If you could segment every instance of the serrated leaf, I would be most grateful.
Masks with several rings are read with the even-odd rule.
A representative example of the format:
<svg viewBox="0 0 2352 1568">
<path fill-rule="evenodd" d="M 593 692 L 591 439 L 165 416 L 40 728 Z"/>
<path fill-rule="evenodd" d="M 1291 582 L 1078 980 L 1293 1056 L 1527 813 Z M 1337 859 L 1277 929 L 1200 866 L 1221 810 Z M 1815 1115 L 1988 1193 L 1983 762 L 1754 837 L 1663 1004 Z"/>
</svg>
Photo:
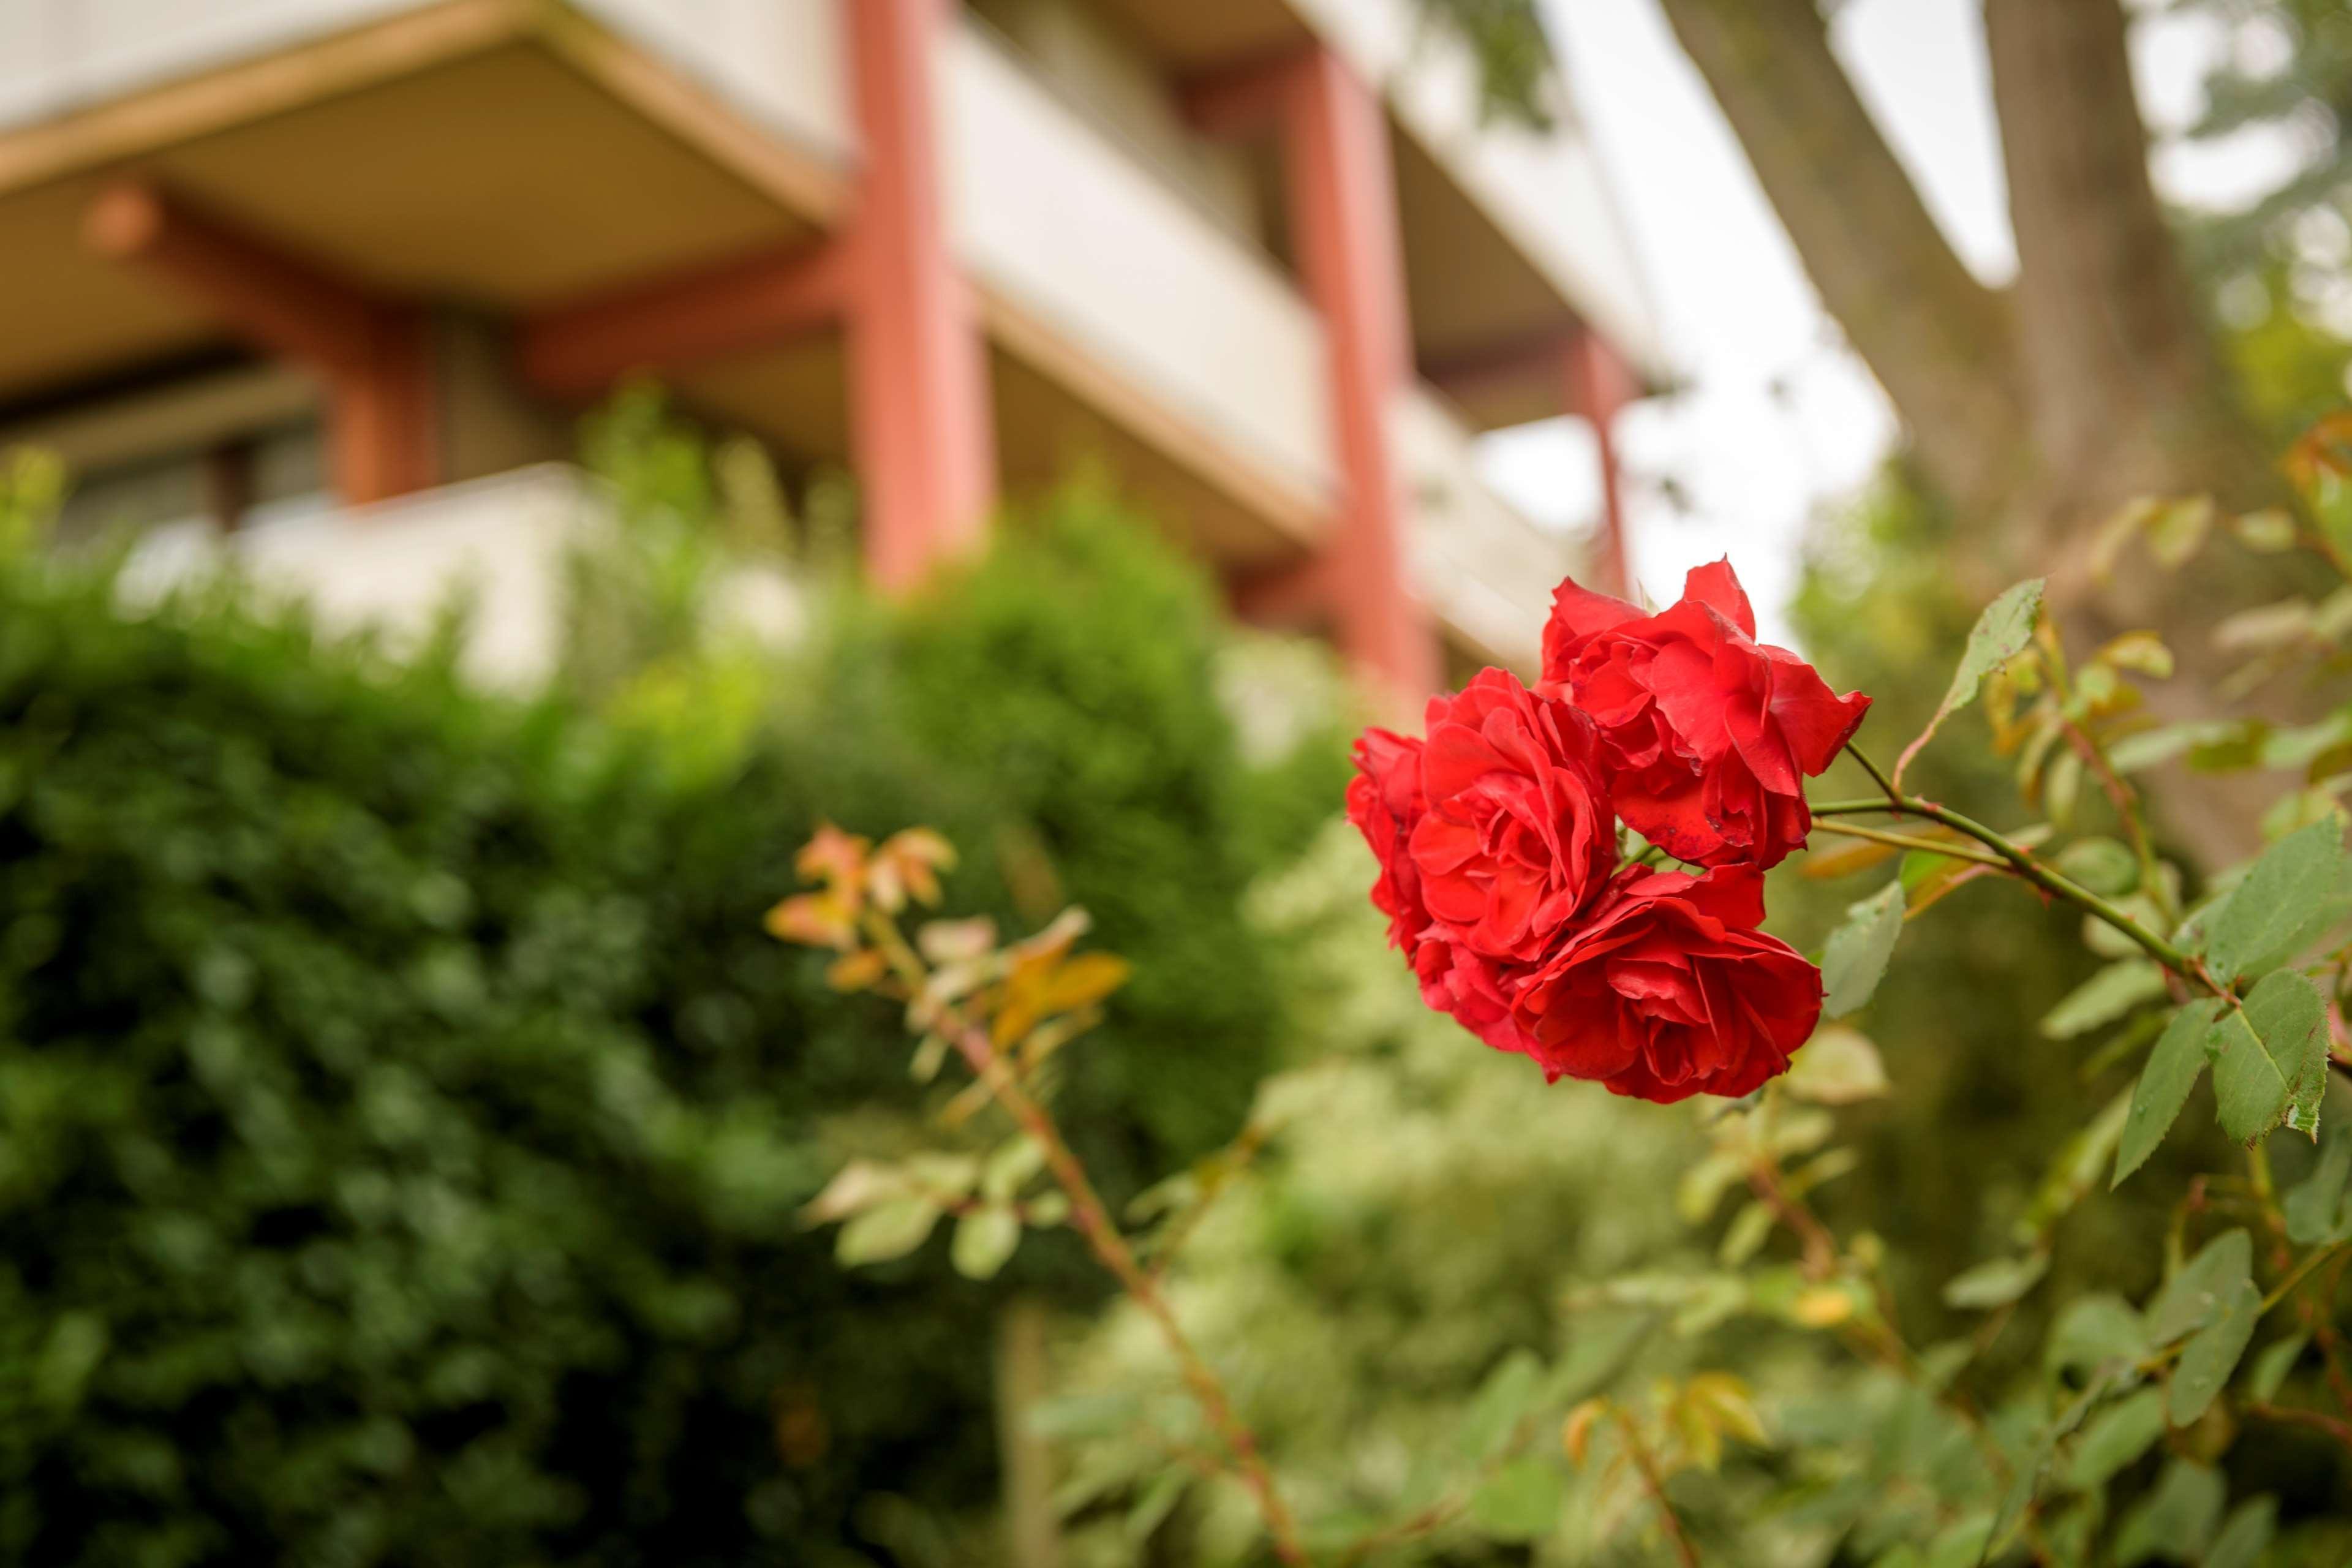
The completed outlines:
<svg viewBox="0 0 2352 1568">
<path fill-rule="evenodd" d="M 2352 1205 L 2346 1202 L 2347 1179 L 2352 1177 L 2352 1131 L 2339 1131 L 2327 1140 L 2312 1172 L 2284 1195 L 2282 1206 L 2288 1240 L 2306 1247 L 2342 1240 L 2352 1235 Z"/>
<path fill-rule="evenodd" d="M 2249 1372 L 2247 1385 L 2248 1393 L 2254 1401 L 2267 1403 L 2274 1397 L 2308 1342 L 2308 1335 L 2296 1333 L 2268 1345 L 2255 1359 Z"/>
<path fill-rule="evenodd" d="M 1975 699 L 1986 677 L 2025 648 L 2032 635 L 2041 612 L 2044 581 L 2036 577 L 2015 584 L 1995 598 L 1981 614 L 1970 633 L 1949 688 L 1926 728 L 1904 751 L 1893 773 L 1898 784 L 1906 764 L 1932 737 L 1945 719 Z"/>
<path fill-rule="evenodd" d="M 2104 967 L 2066 995 L 2042 1019 L 2039 1028 L 2045 1037 L 2053 1039 L 2070 1038 L 2118 1019 L 2141 1005 L 2165 994 L 2165 970 L 2152 960 L 2134 957 Z"/>
<path fill-rule="evenodd" d="M 1559 1469 L 1545 1460 L 1523 1458 L 1501 1467 L 1474 1491 L 1468 1506 L 1469 1521 L 1484 1534 L 1499 1541 L 1520 1542 L 1535 1541 L 1549 1533 L 1557 1525 L 1565 1499 L 1565 1477 Z"/>
<path fill-rule="evenodd" d="M 836 1259 L 844 1266 L 856 1266 L 895 1259 L 914 1250 L 928 1237 L 941 1212 L 938 1201 L 926 1194 L 892 1199 L 856 1215 L 843 1226 L 836 1238 Z"/>
<path fill-rule="evenodd" d="M 1879 1051 L 1869 1038 L 1851 1027 L 1833 1025 L 1822 1026 L 1795 1055 L 1783 1082 L 1789 1093 L 1818 1103 L 1840 1105 L 1884 1096 L 1890 1088 Z"/>
<path fill-rule="evenodd" d="M 2201 1568 L 2254 1568 L 2275 1533 L 2277 1499 L 2267 1495 L 2252 1499 L 2233 1510 L 2202 1559 Z"/>
<path fill-rule="evenodd" d="M 2150 1448 L 2166 1429 L 2165 1393 L 2153 1387 L 2138 1391 L 2099 1414 L 2086 1427 L 2065 1471 L 2065 1484 L 2075 1490 L 2089 1490 L 2101 1486 Z"/>
<path fill-rule="evenodd" d="M 1968 1268 L 1947 1282 L 1942 1298 L 1952 1308 L 1966 1310 L 1987 1310 L 2006 1305 L 2021 1298 L 2047 1272 L 2048 1256 L 2038 1253 L 1993 1259 Z"/>
<path fill-rule="evenodd" d="M 1890 882 L 1874 896 L 1850 905 L 1846 920 L 1828 939 L 1822 963 L 1824 998 L 1822 1017 L 1843 1017 L 1867 1004 L 1880 981 L 1902 929 L 1905 909 L 1905 891 L 1899 880 Z"/>
<path fill-rule="evenodd" d="M 2250 1144 L 2265 1135 L 2285 1117 L 2315 1134 L 2317 1098 L 2325 1086 L 2327 1053 L 2326 1003 L 2309 978 L 2291 971 L 2278 971 L 2258 983 L 2241 1007 L 2220 1014 L 2208 1037 L 2221 1126 L 2232 1139 Z"/>
<path fill-rule="evenodd" d="M 2158 1349 L 2201 1327 L 2216 1317 L 2240 1281 L 2251 1279 L 2252 1243 L 2248 1231 L 2236 1227 L 2213 1238 L 2162 1287 L 2145 1314 L 2148 1345 Z"/>
<path fill-rule="evenodd" d="M 958 1223 L 950 1249 L 950 1260 L 959 1273 L 969 1279 L 986 1279 L 993 1277 L 1016 1250 L 1023 1228 L 1018 1215 L 1009 1207 L 991 1203 L 963 1215 Z"/>
<path fill-rule="evenodd" d="M 2173 1014 L 2149 1057 L 2137 1083 L 2118 1149 L 2111 1189 L 2145 1163 L 2177 1119 L 2197 1080 L 2207 1066 L 2206 1041 L 2221 1005 L 2217 998 L 2208 998 L 2185 1005 Z"/>
<path fill-rule="evenodd" d="M 2188 1341 L 2171 1376 L 2167 1413 L 2175 1426 L 2189 1426 L 2204 1414 L 2235 1369 L 2249 1344 L 2262 1310 L 2262 1291 L 2250 1279 L 2240 1279 L 2223 1300 L 2220 1311 Z"/>
<path fill-rule="evenodd" d="M 2338 892 L 2346 876 L 2340 826 L 2332 817 L 2310 824 L 2277 841 L 2259 858 L 2218 911 L 2208 919 L 2207 962 L 2223 983 L 2264 972 L 2292 958 L 2344 914 Z"/>
</svg>

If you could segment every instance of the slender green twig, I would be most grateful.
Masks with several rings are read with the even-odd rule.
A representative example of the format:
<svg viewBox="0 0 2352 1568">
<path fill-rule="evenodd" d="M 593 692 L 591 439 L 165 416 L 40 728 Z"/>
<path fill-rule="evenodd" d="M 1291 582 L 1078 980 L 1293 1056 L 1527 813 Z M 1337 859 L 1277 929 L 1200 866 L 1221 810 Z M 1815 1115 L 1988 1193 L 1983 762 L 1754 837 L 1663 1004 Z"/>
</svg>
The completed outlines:
<svg viewBox="0 0 2352 1568">
<path fill-rule="evenodd" d="M 1821 831 L 1907 849 L 1918 850 L 2006 869 L 2008 862 L 1998 856 L 1948 840 L 1942 841 L 1835 821 L 1822 821 L 1813 825 Z"/>
<path fill-rule="evenodd" d="M 1860 749 L 1849 743 L 1846 750 L 1885 792 L 1883 799 L 1822 803 L 1810 807 L 1814 817 L 1879 813 L 1930 819 L 1980 843 L 2005 862 L 2009 870 L 2051 895 L 2079 907 L 2125 935 L 2165 967 L 2219 996 L 2233 996 L 2200 963 L 2147 928 L 2118 906 L 2059 873 L 1991 828 L 1944 805 L 1901 791 Z"/>
</svg>

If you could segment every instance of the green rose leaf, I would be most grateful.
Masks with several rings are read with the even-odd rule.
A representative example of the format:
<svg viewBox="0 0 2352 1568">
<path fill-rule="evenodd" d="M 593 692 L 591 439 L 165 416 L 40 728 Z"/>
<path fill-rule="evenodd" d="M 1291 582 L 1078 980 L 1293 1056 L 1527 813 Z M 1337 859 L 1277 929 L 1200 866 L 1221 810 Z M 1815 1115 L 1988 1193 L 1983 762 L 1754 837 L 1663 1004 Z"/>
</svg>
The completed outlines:
<svg viewBox="0 0 2352 1568">
<path fill-rule="evenodd" d="M 2252 1250 L 2248 1231 L 2235 1227 L 2211 1240 L 2163 1287 L 2146 1311 L 2147 1342 L 2152 1347 L 2162 1347 L 2200 1328 L 2217 1317 L 2239 1283 L 2251 1279 Z"/>
<path fill-rule="evenodd" d="M 2254 1568 L 2275 1532 L 2277 1499 L 2263 1495 L 2249 1500 L 2234 1510 L 2202 1560 L 2202 1568 Z"/>
<path fill-rule="evenodd" d="M 2250 1342 L 2262 1310 L 2262 1292 L 2250 1279 L 2242 1279 L 2234 1284 L 2217 1315 L 2189 1340 L 2172 1375 L 2167 1410 L 2173 1426 L 2189 1426 L 2203 1415 L 2233 1372 Z"/>
<path fill-rule="evenodd" d="M 1472 1494 L 1468 1512 L 1472 1523 L 1489 1537 L 1505 1542 L 1531 1542 L 1549 1534 L 1556 1527 L 1565 1499 L 1565 1477 L 1558 1468 L 1542 1460 L 1524 1458 L 1501 1467 Z"/>
<path fill-rule="evenodd" d="M 2067 1039 L 2118 1019 L 2139 1005 L 2165 994 L 2165 973 L 2161 966 L 2147 958 L 2130 958 L 2103 967 L 2058 1003 L 2042 1021 L 2039 1028 L 2047 1038 Z"/>
<path fill-rule="evenodd" d="M 2352 1237 L 2352 1203 L 2346 1203 L 2347 1179 L 2352 1179 L 2352 1131 L 2340 1129 L 2325 1143 L 2318 1162 L 2309 1175 L 2284 1194 L 2282 1205 L 2288 1240 L 2305 1247 L 2332 1243 Z"/>
<path fill-rule="evenodd" d="M 843 1226 L 836 1239 L 836 1258 L 842 1265 L 850 1267 L 895 1259 L 912 1251 L 928 1237 L 940 1213 L 940 1202 L 927 1194 L 892 1199 L 856 1215 Z"/>
<path fill-rule="evenodd" d="M 2255 1401 L 2266 1403 L 2274 1398 L 2308 1342 L 2308 1335 L 2297 1333 L 2270 1344 L 2256 1357 L 2248 1373 L 2247 1391 Z"/>
<path fill-rule="evenodd" d="M 992 1202 L 964 1215 L 958 1223 L 950 1249 L 951 1261 L 959 1273 L 972 1279 L 987 1279 L 997 1274 L 1017 1247 L 1023 1228 L 1018 1215 L 1009 1205 Z"/>
<path fill-rule="evenodd" d="M 2217 977 L 2225 983 L 2272 969 L 2292 958 L 2344 916 L 2345 860 L 2341 824 L 2332 816 L 2292 832 L 2266 849 L 2208 922 L 2207 959 Z"/>
<path fill-rule="evenodd" d="M 2114 1548 L 2115 1568 L 2130 1568 L 2154 1558 L 2170 1563 L 2197 1562 L 2213 1535 L 2226 1503 L 2226 1483 L 2217 1469 L 2181 1458 L 2169 1462 L 2155 1488 L 2121 1520 Z"/>
<path fill-rule="evenodd" d="M 2251 1145 L 2284 1120 L 2296 1130 L 2316 1134 L 2317 1101 L 2325 1087 L 2327 1054 L 2326 1003 L 2309 978 L 2289 970 L 2272 973 L 2257 984 L 2242 1007 L 2221 1013 L 2208 1037 L 2221 1128 L 2232 1138 Z"/>
<path fill-rule="evenodd" d="M 1948 1305 L 1961 1310 L 1986 1310 L 2004 1306 L 2022 1297 L 2046 1272 L 2049 1259 L 2045 1254 L 2035 1253 L 2019 1257 L 1993 1259 L 1973 1267 L 1952 1278 L 1946 1285 L 1942 1296 Z"/>
<path fill-rule="evenodd" d="M 1901 931 L 1905 911 L 1905 891 L 1899 880 L 1890 882 L 1874 896 L 1850 906 L 1846 921 L 1829 937 L 1822 962 L 1824 994 L 1823 1018 L 1843 1017 L 1867 1004 L 1879 983 Z"/>
<path fill-rule="evenodd" d="M 1459 1449 L 1466 1459 L 1483 1459 L 1499 1449 L 1544 1393 L 1543 1364 L 1534 1353 L 1523 1348 L 1512 1351 L 1487 1376 L 1475 1397 L 1457 1435 Z"/>
<path fill-rule="evenodd" d="M 2097 1489 L 2147 1451 L 2162 1435 L 2166 1427 L 2165 1395 L 2161 1389 L 2148 1388 L 2137 1392 L 2101 1413 L 2085 1429 L 2065 1473 L 2065 1483 L 2075 1490 Z"/>
<path fill-rule="evenodd" d="M 2111 1186 L 2117 1186 L 2146 1162 L 2176 1121 L 2198 1079 L 2208 1065 L 2204 1044 L 2221 1004 L 2214 997 L 2181 1006 L 2173 1016 L 2154 1047 L 2136 1086 L 2117 1152 Z"/>
<path fill-rule="evenodd" d="M 2034 578 L 2014 584 L 1993 600 L 1981 614 L 1971 631 L 1949 688 L 1926 728 L 1903 752 L 1893 773 L 1897 784 L 1909 762 L 1930 740 L 1946 718 L 1975 700 L 1985 678 L 2024 649 L 2032 636 L 2042 607 L 2045 580 Z"/>
</svg>

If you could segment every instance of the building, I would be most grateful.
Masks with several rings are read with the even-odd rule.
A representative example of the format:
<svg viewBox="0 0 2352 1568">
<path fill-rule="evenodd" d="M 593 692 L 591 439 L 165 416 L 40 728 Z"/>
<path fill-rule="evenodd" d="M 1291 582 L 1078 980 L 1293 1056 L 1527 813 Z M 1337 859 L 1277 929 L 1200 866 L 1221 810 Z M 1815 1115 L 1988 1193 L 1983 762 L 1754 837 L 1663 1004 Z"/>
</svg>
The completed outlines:
<svg viewBox="0 0 2352 1568">
<path fill-rule="evenodd" d="M 1047 481 L 1092 453 L 1216 565 L 1245 616 L 1325 628 L 1360 670 L 1402 692 L 1433 687 L 1447 654 L 1525 664 L 1566 549 L 1484 489 L 1470 458 L 1477 432 L 1568 410 L 1597 422 L 1664 372 L 1629 250 L 1572 114 L 1548 133 L 1481 125 L 1473 65 L 1406 0 L 16 0 L 0 15 L 0 439 L 54 444 L 80 473 L 80 508 L 139 519 L 208 516 L 225 524 L 357 508 L 387 531 L 432 521 L 436 492 L 567 455 L 573 415 L 625 375 L 652 373 L 708 418 L 756 434 L 790 465 L 845 460 L 861 481 L 865 553 L 878 581 L 902 586 L 977 535 L 998 495 Z"/>
</svg>

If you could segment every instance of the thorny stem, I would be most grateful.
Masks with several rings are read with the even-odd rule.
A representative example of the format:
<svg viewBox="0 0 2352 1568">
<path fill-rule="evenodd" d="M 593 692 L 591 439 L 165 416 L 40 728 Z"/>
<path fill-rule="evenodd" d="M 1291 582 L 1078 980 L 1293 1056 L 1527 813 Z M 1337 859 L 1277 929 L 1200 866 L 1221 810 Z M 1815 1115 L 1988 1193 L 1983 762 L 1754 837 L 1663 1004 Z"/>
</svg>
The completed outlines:
<svg viewBox="0 0 2352 1568">
<path fill-rule="evenodd" d="M 1947 840 L 1937 840 L 1841 822 L 1819 822 L 1814 825 L 1818 831 L 1910 849 L 1919 850 L 2006 869 L 2009 863 L 2000 857 Z"/>
<path fill-rule="evenodd" d="M 1858 748 L 1849 743 L 1846 749 L 1885 792 L 1882 799 L 1822 803 L 1810 807 L 1815 817 L 1876 813 L 1923 817 L 1938 823 L 1979 842 L 2000 858 L 2011 872 L 2054 897 L 2073 904 L 2110 925 L 2173 973 L 2217 995 L 2231 999 L 2232 994 L 2196 960 L 2134 919 L 2128 912 L 2052 868 L 1990 827 L 1946 806 L 1903 792 Z"/>
<path fill-rule="evenodd" d="M 1631 1457 L 1654 1503 L 1667 1536 L 1683 1568 L 1699 1568 L 1700 1560 L 1666 1492 L 1658 1465 L 1630 1414 L 1620 1408 L 1612 1408 L 1612 1414 L 1625 1441 Z"/>
<path fill-rule="evenodd" d="M 1234 1467 L 1256 1504 L 1278 1560 L 1299 1568 L 1308 1562 L 1295 1524 L 1248 1426 L 1236 1415 L 1222 1381 L 1193 1347 L 1154 1277 L 1142 1268 L 1050 1113 L 1024 1089 L 996 1051 L 986 1031 L 947 1008 L 940 1020 L 941 1029 L 989 1091 L 1045 1152 L 1046 1166 L 1071 1203 L 1071 1220 L 1097 1258 L 1153 1321 L 1178 1363 L 1181 1376 L 1232 1457 Z M 902 981 L 919 991 L 924 977 L 924 965 L 887 919 L 875 917 L 868 926 Z"/>
</svg>

